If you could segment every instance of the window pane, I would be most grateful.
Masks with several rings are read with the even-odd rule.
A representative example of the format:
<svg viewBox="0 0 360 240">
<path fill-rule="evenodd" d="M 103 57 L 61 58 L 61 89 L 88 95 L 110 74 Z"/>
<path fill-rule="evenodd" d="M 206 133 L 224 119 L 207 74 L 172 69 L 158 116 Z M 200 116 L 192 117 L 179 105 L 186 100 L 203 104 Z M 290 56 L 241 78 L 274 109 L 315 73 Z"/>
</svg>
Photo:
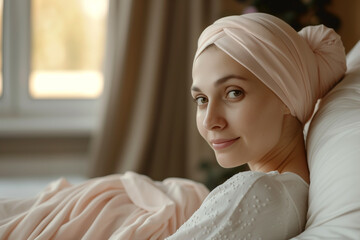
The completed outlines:
<svg viewBox="0 0 360 240">
<path fill-rule="evenodd" d="M 3 85 L 2 62 L 2 57 L 3 59 L 2 52 L 2 38 L 3 34 L 2 29 L 3 7 L 3 0 L 0 0 L 0 98 L 3 94 Z"/>
<path fill-rule="evenodd" d="M 101 94 L 103 85 L 102 62 L 104 53 L 106 22 L 108 4 L 108 0 L 73 0 L 69 1 L 57 0 L 32 0 L 32 43 L 31 72 L 29 86 L 30 96 L 37 99 L 46 98 L 96 98 Z"/>
</svg>

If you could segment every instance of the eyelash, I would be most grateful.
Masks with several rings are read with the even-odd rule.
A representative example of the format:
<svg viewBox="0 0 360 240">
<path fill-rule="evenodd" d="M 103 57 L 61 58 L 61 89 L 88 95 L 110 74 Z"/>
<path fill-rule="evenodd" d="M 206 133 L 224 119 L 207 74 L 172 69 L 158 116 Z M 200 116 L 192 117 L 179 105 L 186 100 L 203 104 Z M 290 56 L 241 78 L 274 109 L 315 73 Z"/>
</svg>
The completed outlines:
<svg viewBox="0 0 360 240">
<path fill-rule="evenodd" d="M 244 93 L 243 91 L 238 89 L 236 89 L 228 91 L 226 95 L 228 96 L 231 92 L 238 92 L 239 94 L 239 96 L 235 96 L 235 98 L 242 96 Z"/>
<path fill-rule="evenodd" d="M 239 89 L 233 89 L 235 90 L 231 90 L 226 93 L 227 98 L 232 99 L 236 99 L 243 96 L 244 95 L 244 91 Z M 194 102 L 199 106 L 201 106 L 207 103 L 208 101 L 206 97 L 202 96 L 198 96 L 194 98 Z M 239 95 L 232 98 L 229 98 L 228 95 L 233 92 L 237 92 Z M 201 103 L 198 101 L 203 101 L 204 98 L 206 102 L 201 102 Z"/>
<path fill-rule="evenodd" d="M 199 103 L 200 98 L 201 99 L 205 99 L 207 98 L 203 96 L 199 96 L 194 98 L 194 102 L 199 106 L 206 104 L 208 102 L 200 104 Z"/>
</svg>

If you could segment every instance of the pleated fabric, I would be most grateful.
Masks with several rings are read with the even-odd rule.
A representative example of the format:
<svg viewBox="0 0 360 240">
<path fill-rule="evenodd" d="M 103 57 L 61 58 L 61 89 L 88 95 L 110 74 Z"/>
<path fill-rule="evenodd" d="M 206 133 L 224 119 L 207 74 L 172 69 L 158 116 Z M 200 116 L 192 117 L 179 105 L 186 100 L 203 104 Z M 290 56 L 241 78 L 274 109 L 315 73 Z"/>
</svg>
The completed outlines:
<svg viewBox="0 0 360 240">
<path fill-rule="evenodd" d="M 306 27 L 299 32 L 280 19 L 271 15 L 263 13 L 251 13 L 242 15 L 225 17 L 218 20 L 204 30 L 198 41 L 198 48 L 194 60 L 194 64 L 201 53 L 209 46 L 214 44 L 250 71 L 280 98 L 289 109 L 292 115 L 298 118 L 301 123 L 305 124 L 311 116 L 318 99 L 323 97 L 342 77 L 346 70 L 345 50 L 340 37 L 335 31 L 322 25 Z"/>
</svg>

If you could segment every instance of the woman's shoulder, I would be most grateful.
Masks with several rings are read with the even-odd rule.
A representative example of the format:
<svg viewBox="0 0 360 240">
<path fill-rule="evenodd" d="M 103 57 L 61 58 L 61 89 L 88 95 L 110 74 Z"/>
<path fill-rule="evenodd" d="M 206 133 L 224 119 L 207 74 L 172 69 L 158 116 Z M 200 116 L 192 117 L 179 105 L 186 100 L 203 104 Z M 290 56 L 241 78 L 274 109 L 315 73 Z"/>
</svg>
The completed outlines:
<svg viewBox="0 0 360 240">
<path fill-rule="evenodd" d="M 197 237 L 201 239 L 225 239 L 225 237 L 240 238 L 246 237 L 252 239 L 263 238 L 266 236 L 271 239 L 287 239 L 300 233 L 303 229 L 305 225 L 307 201 L 307 185 L 298 175 L 291 173 L 282 173 L 274 172 L 266 173 L 249 171 L 236 174 L 211 192 L 201 206 L 195 213 L 179 230 L 172 239 L 188 239 L 192 237 Z"/>
<path fill-rule="evenodd" d="M 238 173 L 216 188 L 209 194 L 203 203 L 204 206 L 216 206 L 217 212 L 222 213 L 227 212 L 228 215 L 233 215 L 237 218 L 246 217 L 247 219 L 250 215 L 257 216 L 267 214 L 270 218 L 274 212 L 278 215 L 285 214 L 288 218 L 290 214 L 294 215 L 303 224 L 306 215 L 308 191 L 308 184 L 299 176 L 293 173 L 280 173 L 276 171 L 267 173 L 247 171 Z M 220 206 L 219 203 L 227 203 Z M 244 209 L 245 215 L 241 214 Z"/>
<path fill-rule="evenodd" d="M 302 231 L 305 225 L 307 208 L 308 186 L 299 176 L 293 173 L 280 173 L 276 171 L 267 173 L 250 171 L 248 172 L 242 172 L 233 176 L 217 188 L 213 190 L 209 196 L 209 205 L 214 205 L 214 202 L 221 203 L 226 203 L 224 208 L 222 214 L 228 215 L 228 222 L 238 222 L 237 226 L 237 230 L 243 233 L 247 232 L 253 235 L 251 237 L 260 236 L 264 236 L 264 233 L 273 234 L 274 239 L 286 239 L 291 236 L 294 236 Z M 234 230 L 234 224 L 229 228 L 226 224 L 219 233 L 224 233 L 231 232 L 230 228 Z"/>
<path fill-rule="evenodd" d="M 308 189 L 308 185 L 301 177 L 294 173 L 288 172 L 280 174 L 278 171 L 274 171 L 266 173 L 262 172 L 246 171 L 234 175 L 225 182 L 217 187 L 211 192 L 209 197 L 212 195 L 220 195 L 222 196 L 230 194 L 238 195 L 239 194 L 249 194 L 249 192 L 253 193 L 258 191 L 262 194 L 268 193 L 274 188 L 276 188 L 272 190 L 279 190 L 283 188 L 289 191 L 290 194 L 303 193 L 307 193 Z"/>
<path fill-rule="evenodd" d="M 225 224 L 219 232 L 224 234 L 236 229 L 246 236 L 245 231 L 253 236 L 264 236 L 264 233 L 274 234 L 275 239 L 286 239 L 301 232 L 305 226 L 307 206 L 308 186 L 299 176 L 293 173 L 279 173 L 275 171 L 270 173 L 254 172 L 243 172 L 235 175 L 217 188 L 212 191 L 213 196 L 209 195 L 209 205 L 213 205 L 215 202 L 222 203 L 226 203 L 222 213 L 228 216 L 227 222 L 237 223 L 230 227 Z"/>
</svg>

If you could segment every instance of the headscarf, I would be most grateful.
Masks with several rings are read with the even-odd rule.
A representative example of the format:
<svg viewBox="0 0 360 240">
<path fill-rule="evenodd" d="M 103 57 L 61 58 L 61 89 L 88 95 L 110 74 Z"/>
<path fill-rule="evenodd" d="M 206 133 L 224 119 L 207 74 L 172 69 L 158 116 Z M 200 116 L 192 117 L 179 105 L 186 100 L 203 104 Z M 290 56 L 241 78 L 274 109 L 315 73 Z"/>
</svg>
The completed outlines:
<svg viewBox="0 0 360 240">
<path fill-rule="evenodd" d="M 223 51 L 251 72 L 270 89 L 274 92 L 289 109 L 292 115 L 298 118 L 301 123 L 305 124 L 312 115 L 317 100 L 322 97 L 339 81 L 346 71 L 345 51 L 340 36 L 333 30 L 322 25 L 306 27 L 299 32 L 280 19 L 271 15 L 263 13 L 251 13 L 242 15 L 225 17 L 218 20 L 204 30 L 198 41 L 198 48 L 194 60 L 194 64 L 198 57 L 209 45 L 214 44 Z"/>
</svg>

